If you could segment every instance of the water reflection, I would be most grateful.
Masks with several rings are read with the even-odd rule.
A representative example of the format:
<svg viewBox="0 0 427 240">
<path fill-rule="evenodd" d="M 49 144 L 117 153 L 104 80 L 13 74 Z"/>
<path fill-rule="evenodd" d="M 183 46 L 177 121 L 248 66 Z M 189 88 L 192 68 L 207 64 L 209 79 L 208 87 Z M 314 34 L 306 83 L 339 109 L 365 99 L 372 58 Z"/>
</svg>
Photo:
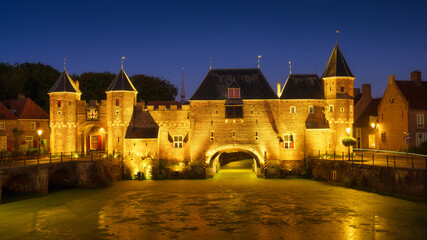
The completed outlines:
<svg viewBox="0 0 427 240">
<path fill-rule="evenodd" d="M 287 180 L 273 180 L 258 179 L 248 170 L 229 169 L 221 172 L 214 179 L 204 180 L 138 181 L 128 181 L 120 182 L 107 189 L 73 189 L 19 202 L 0 205 L 0 239 L 58 239 L 91 239 L 95 238 L 118 239 L 290 239 L 422 239 L 426 236 L 427 206 L 426 202 L 413 202 L 361 191 L 332 186 L 313 181 L 297 179 Z"/>
</svg>

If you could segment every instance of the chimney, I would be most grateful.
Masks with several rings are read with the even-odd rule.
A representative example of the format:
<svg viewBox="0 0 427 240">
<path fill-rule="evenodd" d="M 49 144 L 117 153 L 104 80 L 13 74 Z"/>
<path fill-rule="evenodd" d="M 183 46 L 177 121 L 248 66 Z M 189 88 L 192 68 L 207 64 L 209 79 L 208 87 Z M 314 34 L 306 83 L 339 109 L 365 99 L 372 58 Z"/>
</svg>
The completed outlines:
<svg viewBox="0 0 427 240">
<path fill-rule="evenodd" d="M 25 93 L 18 93 L 18 102 L 20 100 L 24 100 L 25 98 Z"/>
<path fill-rule="evenodd" d="M 411 81 L 419 82 L 423 81 L 421 79 L 421 72 L 416 70 L 412 72 L 411 73 Z"/>
<path fill-rule="evenodd" d="M 389 83 L 396 81 L 395 80 L 395 75 L 390 75 L 389 78 Z"/>
<path fill-rule="evenodd" d="M 364 96 L 371 97 L 371 85 L 369 84 L 363 84 L 362 87 L 362 95 Z"/>
<path fill-rule="evenodd" d="M 361 89 L 359 88 L 355 88 L 353 89 L 354 91 L 354 95 L 352 96 L 356 97 L 356 96 L 361 94 Z"/>
<path fill-rule="evenodd" d="M 280 97 L 281 89 L 281 84 L 279 83 L 277 83 L 277 96 Z"/>
</svg>

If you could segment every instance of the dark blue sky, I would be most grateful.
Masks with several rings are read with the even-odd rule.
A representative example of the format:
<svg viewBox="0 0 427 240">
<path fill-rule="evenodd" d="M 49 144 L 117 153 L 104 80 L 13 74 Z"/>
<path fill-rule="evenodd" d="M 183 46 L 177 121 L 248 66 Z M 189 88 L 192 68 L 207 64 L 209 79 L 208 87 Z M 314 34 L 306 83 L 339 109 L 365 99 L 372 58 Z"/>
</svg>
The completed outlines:
<svg viewBox="0 0 427 240">
<path fill-rule="evenodd" d="M 158 1 L 10 1 L 0 0 L 0 61 L 12 63 L 19 62 L 41 62 L 62 70 L 64 57 L 68 58 L 67 69 L 70 74 L 78 74 L 89 71 L 96 72 L 110 71 L 116 74 L 120 69 L 121 56 L 125 56 L 125 70 L 130 75 L 140 73 L 166 78 L 179 87 L 181 79 L 181 67 L 185 68 L 186 99 L 192 95 L 209 70 L 209 57 L 212 56 L 213 68 L 247 68 L 256 67 L 258 54 L 262 55 L 260 68 L 274 89 L 278 80 L 283 84 L 289 73 L 288 61 L 292 61 L 292 73 L 314 73 L 316 64 L 318 75 L 322 73 L 335 43 L 335 31 L 340 30 L 338 43 L 356 79 L 355 88 L 364 83 L 372 83 L 374 97 L 381 97 L 387 84 L 388 75 L 396 74 L 396 79 L 408 80 L 412 70 L 420 70 L 425 80 L 427 75 L 427 4 L 421 1 L 294 1 Z"/>
</svg>

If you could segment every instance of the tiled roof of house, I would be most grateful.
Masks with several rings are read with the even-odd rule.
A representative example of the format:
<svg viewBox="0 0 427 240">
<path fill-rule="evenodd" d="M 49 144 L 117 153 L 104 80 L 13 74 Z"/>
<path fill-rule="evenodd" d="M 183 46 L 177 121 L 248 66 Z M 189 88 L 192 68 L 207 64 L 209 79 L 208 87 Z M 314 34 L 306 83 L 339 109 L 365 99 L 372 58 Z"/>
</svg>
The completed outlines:
<svg viewBox="0 0 427 240">
<path fill-rule="evenodd" d="M 0 103 L 0 119 L 3 120 L 15 120 L 17 119 L 15 115 L 1 102 Z"/>
<path fill-rule="evenodd" d="M 369 126 L 369 117 L 372 116 L 378 116 L 378 109 L 377 111 L 378 106 L 381 101 L 382 98 L 374 98 L 361 114 L 358 119 L 357 118 L 353 126 L 360 127 L 365 127 Z"/>
<path fill-rule="evenodd" d="M 284 86 L 283 90 L 281 94 L 280 99 L 324 99 L 324 94 L 323 81 L 315 74 L 291 74 L 288 78 Z"/>
<path fill-rule="evenodd" d="M 249 69 L 218 69 L 210 70 L 198 88 L 190 99 L 191 100 L 228 100 L 228 88 L 233 88 L 240 85 L 240 95 L 241 99 L 276 99 L 278 98 L 274 91 L 262 73 L 259 68 L 251 68 Z"/>
<path fill-rule="evenodd" d="M 64 71 L 60 76 L 48 93 L 55 92 L 70 92 L 81 93 L 79 89 L 76 86 L 74 82 L 65 70 Z"/>
<path fill-rule="evenodd" d="M 27 97 L 28 98 L 23 98 L 4 100 L 3 103 L 9 110 L 12 113 L 19 119 L 49 119 L 49 114 L 45 112 L 42 108 L 29 98 Z"/>
<path fill-rule="evenodd" d="M 330 57 L 322 76 L 322 78 L 329 77 L 341 76 L 350 77 L 354 77 L 347 64 L 341 51 L 338 46 L 338 44 L 336 44 Z"/>
<path fill-rule="evenodd" d="M 124 68 L 122 68 L 113 81 L 107 89 L 106 92 L 113 91 L 132 91 L 137 92 L 137 91 L 131 82 L 129 78 L 123 69 Z"/>
<path fill-rule="evenodd" d="M 396 80 L 395 82 L 407 101 L 409 101 L 409 108 L 414 109 L 427 109 L 427 82 L 423 81 L 421 81 L 419 85 L 414 81 L 400 81 Z"/>
</svg>

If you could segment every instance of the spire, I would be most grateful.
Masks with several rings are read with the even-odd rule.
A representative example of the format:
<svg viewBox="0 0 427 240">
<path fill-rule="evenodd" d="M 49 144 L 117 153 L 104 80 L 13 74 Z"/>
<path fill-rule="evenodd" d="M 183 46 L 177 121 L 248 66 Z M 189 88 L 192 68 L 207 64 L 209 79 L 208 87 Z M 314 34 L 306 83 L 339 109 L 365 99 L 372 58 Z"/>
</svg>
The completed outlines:
<svg viewBox="0 0 427 240">
<path fill-rule="evenodd" d="M 122 67 L 119 73 L 118 73 L 113 81 L 107 89 L 106 92 L 113 91 L 130 91 L 137 92 L 137 91 L 131 82 L 124 70 L 122 65 Z"/>
<path fill-rule="evenodd" d="M 329 77 L 339 77 L 337 76 L 346 77 L 354 77 L 347 64 L 341 51 L 338 46 L 338 44 L 336 43 L 328 62 L 322 76 L 322 78 Z"/>
<path fill-rule="evenodd" d="M 182 67 L 182 77 L 181 92 L 181 104 L 183 105 L 185 102 L 185 95 L 184 80 L 184 67 Z"/>
<path fill-rule="evenodd" d="M 57 92 L 68 92 L 81 93 L 79 89 L 69 75 L 65 69 L 65 63 L 64 65 L 64 70 L 53 86 L 49 91 L 48 93 Z M 65 62 L 66 58 L 65 60 L 64 58 L 64 64 Z"/>
</svg>

